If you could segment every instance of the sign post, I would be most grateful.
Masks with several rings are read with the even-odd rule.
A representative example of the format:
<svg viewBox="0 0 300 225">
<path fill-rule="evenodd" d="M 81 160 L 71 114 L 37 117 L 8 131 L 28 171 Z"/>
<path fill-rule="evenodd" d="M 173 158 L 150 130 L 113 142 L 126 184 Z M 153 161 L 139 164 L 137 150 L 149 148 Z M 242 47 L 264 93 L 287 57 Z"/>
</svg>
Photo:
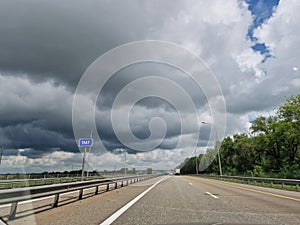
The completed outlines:
<svg viewBox="0 0 300 225">
<path fill-rule="evenodd" d="M 83 182 L 85 167 L 86 151 L 87 146 L 88 147 L 92 147 L 93 145 L 93 139 L 91 138 L 81 138 L 83 139 L 79 139 L 79 147 L 84 147 L 84 152 L 83 156 L 82 167 L 81 179 Z"/>
</svg>

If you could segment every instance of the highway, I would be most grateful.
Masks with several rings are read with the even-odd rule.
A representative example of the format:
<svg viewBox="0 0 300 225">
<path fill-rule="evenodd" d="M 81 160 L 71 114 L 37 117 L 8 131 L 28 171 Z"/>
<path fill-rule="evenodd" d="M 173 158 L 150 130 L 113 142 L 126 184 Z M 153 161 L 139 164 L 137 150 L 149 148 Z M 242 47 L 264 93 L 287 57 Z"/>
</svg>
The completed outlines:
<svg viewBox="0 0 300 225">
<path fill-rule="evenodd" d="M 45 225 L 59 224 L 63 225 L 68 224 L 83 224 L 87 225 L 92 224 L 109 224 L 120 225 L 135 224 L 139 225 L 146 224 L 239 224 L 300 224 L 300 192 L 288 191 L 227 182 L 204 178 L 183 176 L 166 176 L 155 178 L 130 185 L 120 189 L 114 190 L 90 197 L 87 190 L 84 200 L 74 201 L 74 197 L 70 194 L 63 196 L 64 202 L 61 202 L 59 207 L 51 209 L 51 204 L 54 200 L 49 198 L 20 205 L 16 218 L 16 220 L 11 221 L 7 224 L 19 225 L 18 224 L 28 225 L 41 224 Z M 2 207 L 0 210 L 0 215 L 5 218 L 9 211 L 9 207 Z"/>
</svg>

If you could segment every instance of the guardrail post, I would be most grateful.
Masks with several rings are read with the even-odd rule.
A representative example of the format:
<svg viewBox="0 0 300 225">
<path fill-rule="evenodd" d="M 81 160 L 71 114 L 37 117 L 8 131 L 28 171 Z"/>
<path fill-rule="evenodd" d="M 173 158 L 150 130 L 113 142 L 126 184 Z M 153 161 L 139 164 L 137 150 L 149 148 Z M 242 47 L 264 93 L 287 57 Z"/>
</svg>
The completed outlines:
<svg viewBox="0 0 300 225">
<path fill-rule="evenodd" d="M 273 189 L 273 182 L 271 182 L 271 186 Z"/>
<path fill-rule="evenodd" d="M 11 210 L 10 211 L 9 218 L 7 219 L 11 220 L 15 219 L 16 212 L 17 210 L 17 206 L 18 202 L 13 202 L 11 205 Z"/>
<path fill-rule="evenodd" d="M 298 187 L 299 187 L 297 183 L 296 185 L 296 191 L 298 191 Z"/>
<path fill-rule="evenodd" d="M 107 184 L 106 189 L 106 191 L 109 191 L 109 184 Z"/>
<path fill-rule="evenodd" d="M 121 186 L 122 188 L 124 185 L 124 181 L 122 179 Z"/>
<path fill-rule="evenodd" d="M 116 181 L 115 185 L 115 189 L 117 189 L 118 183 Z"/>
<path fill-rule="evenodd" d="M 83 189 L 80 189 L 79 194 L 79 200 L 81 200 L 83 195 Z"/>
<path fill-rule="evenodd" d="M 96 186 L 95 193 L 95 195 L 97 195 L 99 190 L 99 186 Z"/>
<path fill-rule="evenodd" d="M 284 183 L 282 183 L 282 189 L 284 189 Z"/>
<path fill-rule="evenodd" d="M 54 198 L 53 208 L 54 207 L 58 207 L 59 198 L 59 194 L 56 194 Z"/>
</svg>

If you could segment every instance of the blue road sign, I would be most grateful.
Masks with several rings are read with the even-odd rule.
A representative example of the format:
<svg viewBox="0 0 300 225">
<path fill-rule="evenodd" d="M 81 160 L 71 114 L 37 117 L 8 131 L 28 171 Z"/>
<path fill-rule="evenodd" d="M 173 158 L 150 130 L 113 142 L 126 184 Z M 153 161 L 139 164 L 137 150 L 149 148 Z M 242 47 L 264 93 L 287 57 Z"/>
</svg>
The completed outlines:
<svg viewBox="0 0 300 225">
<path fill-rule="evenodd" d="M 93 139 L 89 138 L 82 138 L 84 139 L 79 139 L 79 147 L 92 147 L 93 145 Z"/>
</svg>

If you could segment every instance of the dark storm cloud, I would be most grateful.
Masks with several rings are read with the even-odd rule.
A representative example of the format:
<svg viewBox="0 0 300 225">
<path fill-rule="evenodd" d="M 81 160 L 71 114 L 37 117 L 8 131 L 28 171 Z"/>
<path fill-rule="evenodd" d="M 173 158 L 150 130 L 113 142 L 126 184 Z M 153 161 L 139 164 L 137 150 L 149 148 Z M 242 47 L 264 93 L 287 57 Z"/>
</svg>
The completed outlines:
<svg viewBox="0 0 300 225">
<path fill-rule="evenodd" d="M 137 63 L 123 68 L 112 76 L 105 85 L 100 94 L 97 103 L 97 109 L 102 112 L 97 117 L 98 132 L 101 138 L 105 140 L 104 144 L 108 150 L 112 150 L 118 148 L 123 148 L 131 152 L 130 150 L 120 143 L 114 132 L 111 121 L 111 112 L 113 103 L 117 96 L 124 87 L 137 79 L 149 76 L 155 76 L 164 77 L 171 80 L 184 89 L 191 98 L 194 103 L 196 108 L 200 108 L 208 103 L 202 91 L 189 76 L 176 68 L 165 64 L 153 62 L 144 62 L 142 63 Z M 157 147 L 161 149 L 174 149 L 178 142 L 179 137 L 181 133 L 181 119 L 174 106 L 162 98 L 156 97 L 147 97 L 137 102 L 133 105 L 130 113 L 129 114 L 129 122 L 131 131 L 137 138 L 146 139 L 150 136 L 149 123 L 152 118 L 159 117 L 163 119 L 167 128 L 165 140 Z M 163 95 L 164 90 L 155 89 L 156 84 L 154 82 L 153 87 L 158 96 Z M 123 104 L 129 104 L 129 102 L 123 102 Z M 123 112 L 125 116 L 128 112 Z"/>
<path fill-rule="evenodd" d="M 69 95 L 66 95 L 66 92 L 59 94 L 49 93 L 45 93 L 39 92 L 33 87 L 28 86 L 34 91 L 30 91 L 26 97 L 18 92 L 14 92 L 11 90 L 9 95 L 6 98 L 8 99 L 3 99 L 0 104 L 1 109 L 0 114 L 0 123 L 2 127 L 14 126 L 20 124 L 30 124 L 34 127 L 38 127 L 51 130 L 58 131 L 66 136 L 72 132 L 72 123 L 70 115 L 72 114 L 71 108 L 72 100 Z M 21 90 L 25 87 L 24 86 L 15 84 L 15 87 Z M 55 90 L 59 93 L 59 90 L 55 89 L 50 89 L 47 91 L 55 91 Z M 39 99 L 35 98 L 34 95 L 38 96 Z M 46 96 L 48 94 L 51 96 Z"/>
<path fill-rule="evenodd" d="M 181 122 L 179 117 L 175 110 L 171 110 L 165 112 L 165 104 L 169 108 L 173 108 L 170 104 L 160 99 L 154 98 L 148 98 L 141 100 L 144 101 L 142 108 L 146 108 L 144 105 L 154 105 L 155 110 L 148 115 L 143 115 L 137 119 L 137 113 L 129 113 L 129 123 L 131 130 L 128 132 L 132 132 L 137 138 L 142 139 L 147 139 L 151 134 L 149 128 L 149 123 L 151 119 L 155 117 L 159 117 L 163 119 L 165 123 L 167 128 L 167 132 L 164 140 L 158 147 L 162 149 L 172 149 L 176 146 L 178 137 L 181 132 Z M 109 150 L 113 150 L 119 148 L 127 149 L 130 153 L 131 152 L 126 146 L 122 145 L 116 136 L 115 132 L 112 126 L 110 115 L 110 111 L 107 111 L 106 116 L 98 118 L 97 122 L 98 128 L 98 132 L 102 140 L 106 140 L 104 142 L 105 147 Z M 176 140 L 169 140 L 175 137 Z M 140 107 L 137 105 L 132 108 Z M 152 103 L 146 103 L 150 101 Z M 135 153 L 137 151 L 131 151 Z"/>
<path fill-rule="evenodd" d="M 41 156 L 47 152 L 53 151 L 59 147 L 65 151 L 74 152 L 78 151 L 76 144 L 73 138 L 69 138 L 65 137 L 60 133 L 49 130 L 44 130 L 39 127 L 35 127 L 31 124 L 20 124 L 13 126 L 9 126 L 1 129 L 5 135 L 7 142 L 4 148 L 31 149 L 27 152 L 34 152 L 36 157 L 37 155 Z M 27 154 L 28 157 L 31 154 Z"/>
<path fill-rule="evenodd" d="M 8 156 L 14 155 L 13 156 L 20 154 L 18 153 L 20 152 L 16 149 L 12 149 L 8 148 L 4 145 L 3 146 L 3 151 L 4 149 L 3 155 Z"/>
<path fill-rule="evenodd" d="M 136 63 L 123 68 L 112 76 L 110 78 L 106 83 L 100 93 L 97 104 L 99 110 L 106 109 L 111 109 L 113 101 L 123 88 L 130 83 L 138 79 L 150 76 L 156 76 L 165 78 L 169 79 L 175 83 L 180 87 L 182 87 L 191 98 L 196 107 L 199 108 L 207 103 L 207 99 L 203 92 L 197 84 L 191 79 L 189 75 L 174 67 L 173 66 L 158 62 L 139 62 L 141 63 Z M 166 110 L 174 110 L 174 107 L 168 103 L 164 104 L 162 101 L 158 101 L 153 98 L 146 101 L 141 101 L 136 104 L 141 105 L 150 108 L 161 107 L 165 107 Z M 158 86 L 154 82 L 153 86 Z"/>
<path fill-rule="evenodd" d="M 72 112 L 72 94 L 81 76 L 90 64 L 98 57 L 107 51 L 123 43 L 151 38 L 151 31 L 160 29 L 167 18 L 171 18 L 177 15 L 186 3 L 178 0 L 174 5 L 172 1 L 98 1 L 94 0 L 82 1 L 73 1 L 69 0 L 61 1 L 44 1 L 30 0 L 25 2 L 0 0 L 0 71 L 6 83 L 9 79 L 11 84 L 2 94 L 9 93 L 7 102 L 1 103 L 0 120 L 4 141 L 9 148 L 29 148 L 21 154 L 30 157 L 38 157 L 57 148 L 67 151 L 78 151 L 73 136 L 71 116 Z M 146 76 L 153 75 L 164 76 L 172 79 L 189 92 L 198 107 L 206 104 L 206 99 L 200 90 L 180 72 L 174 68 L 163 65 L 139 64 L 132 68 L 126 68 L 115 75 L 103 90 L 97 105 L 99 110 L 109 109 L 116 95 L 126 84 L 142 75 Z M 139 138 L 146 138 L 150 135 L 148 127 L 149 120 L 154 116 L 161 116 L 165 119 L 168 128 L 165 141 L 158 147 L 165 149 L 173 149 L 177 142 L 177 137 L 180 133 L 180 122 L 178 117 L 171 121 L 168 114 L 160 115 L 154 113 L 146 120 L 135 122 L 135 117 L 132 117 L 132 132 Z M 109 121 L 110 117 L 102 119 L 98 128 L 100 136 L 104 138 L 104 143 L 107 149 L 125 148 L 116 137 Z M 173 108 L 169 103 L 152 98 L 138 102 L 137 105 L 148 109 L 162 109 L 167 112 L 174 112 Z M 23 77 L 27 83 L 19 79 L 11 80 L 10 76 L 17 77 Z M 42 88 L 37 88 L 40 84 Z"/>
<path fill-rule="evenodd" d="M 71 86 L 75 86 L 86 69 L 96 58 L 112 48 L 121 44 L 146 38 L 149 29 L 160 25 L 165 18 L 180 6 L 180 1 L 175 5 L 164 2 L 159 4 L 160 10 L 153 10 L 158 6 L 156 1 L 149 2 L 139 1 L 98 1 L 94 0 L 80 1 L 67 0 L 63 1 L 58 0 L 48 1 L 30 0 L 26 1 L 4 0 L 0 0 L 0 17 L 0 70 L 12 72 L 23 72 L 32 79 L 39 81 L 53 79 L 57 82 L 63 82 Z"/>
<path fill-rule="evenodd" d="M 28 149 L 21 154 L 35 158 L 59 148 L 64 151 L 78 151 L 73 137 L 72 124 L 72 94 L 81 76 L 87 68 L 96 58 L 112 48 L 127 42 L 151 38 L 151 30 L 160 30 L 166 19 L 177 16 L 185 2 L 159 1 L 73 1 L 69 0 L 61 1 L 46 1 L 30 0 L 25 2 L 0 0 L 0 70 L 4 82 L 1 86 L 1 96 L 6 96 L 6 101 L 1 101 L 0 123 L 3 142 L 10 148 Z M 158 64 L 144 63 L 125 68 L 117 73 L 106 85 L 101 94 L 97 106 L 100 111 L 110 109 L 116 94 L 128 83 L 141 76 L 157 75 L 171 78 L 187 91 L 197 106 L 201 107 L 207 103 L 204 95 L 194 83 L 187 79 L 187 75 L 169 66 Z M 149 117 L 139 121 L 132 115 L 131 122 L 132 132 L 139 138 L 147 138 L 150 134 L 148 127 L 149 121 L 152 117 L 159 116 L 164 119 L 168 128 L 165 141 L 158 147 L 162 149 L 172 149 L 176 145 L 180 129 L 180 120 L 173 107 L 167 102 L 154 98 L 150 98 L 139 102 L 135 105 L 149 110 L 155 109 Z M 109 121 L 111 116 L 107 113 L 106 117 L 100 117 L 98 129 L 107 149 L 125 148 L 116 137 Z M 161 109 L 166 113 L 162 115 L 155 113 Z"/>
<path fill-rule="evenodd" d="M 183 3 L 171 4 L 168 0 L 162 3 L 157 1 L 148 2 L 138 1 L 98 1 L 94 0 L 80 1 L 67 0 L 63 1 L 58 0 L 50 1 L 30 0 L 22 2 L 13 0 L 0 0 L 0 71 L 2 76 L 0 96 L 7 96 L 0 104 L 1 109 L 0 113 L 1 141 L 8 148 L 29 148 L 21 154 L 35 158 L 59 148 L 65 151 L 78 151 L 73 135 L 72 126 L 72 93 L 82 75 L 89 65 L 98 57 L 107 51 L 123 43 L 146 39 L 148 31 L 162 24 L 165 18 L 177 11 Z M 108 149 L 123 147 L 111 131 L 105 130 L 105 142 Z M 115 86 L 106 93 L 116 91 Z M 11 154 L 17 154 L 16 150 Z"/>
</svg>

